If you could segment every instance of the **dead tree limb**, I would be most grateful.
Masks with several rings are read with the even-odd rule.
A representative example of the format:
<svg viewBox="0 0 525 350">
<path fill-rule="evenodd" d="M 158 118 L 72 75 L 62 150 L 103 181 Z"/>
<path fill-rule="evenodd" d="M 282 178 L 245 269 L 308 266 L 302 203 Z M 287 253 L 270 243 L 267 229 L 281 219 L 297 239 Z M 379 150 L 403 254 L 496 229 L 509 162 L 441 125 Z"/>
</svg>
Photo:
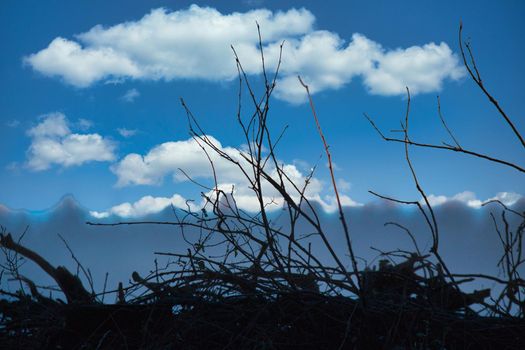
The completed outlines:
<svg viewBox="0 0 525 350">
<path fill-rule="evenodd" d="M 54 267 L 46 260 L 41 256 L 35 252 L 15 242 L 10 234 L 2 234 L 0 237 L 0 245 L 21 255 L 34 262 L 56 282 L 68 301 L 68 303 L 93 303 L 93 296 L 84 288 L 80 279 L 72 274 L 63 266 Z"/>
</svg>

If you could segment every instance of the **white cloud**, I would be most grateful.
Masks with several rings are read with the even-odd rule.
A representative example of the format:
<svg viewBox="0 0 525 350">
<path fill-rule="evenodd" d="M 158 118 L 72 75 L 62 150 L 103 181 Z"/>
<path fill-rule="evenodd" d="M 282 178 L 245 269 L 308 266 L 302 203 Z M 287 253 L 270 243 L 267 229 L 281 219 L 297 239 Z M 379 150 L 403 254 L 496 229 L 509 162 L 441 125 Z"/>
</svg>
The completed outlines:
<svg viewBox="0 0 525 350">
<path fill-rule="evenodd" d="M 496 194 L 496 196 L 483 200 L 478 199 L 474 193 L 470 191 L 464 191 L 453 196 L 449 197 L 442 195 L 437 196 L 432 194 L 427 197 L 431 206 L 437 206 L 454 201 L 463 203 L 470 207 L 475 208 L 480 208 L 484 204 L 492 200 L 498 200 L 507 206 L 511 206 L 517 202 L 522 196 L 516 193 L 508 192 L 500 192 Z M 423 198 L 420 201 L 421 204 L 425 204 Z"/>
<path fill-rule="evenodd" d="M 406 90 L 407 85 L 413 93 L 424 93 L 438 91 L 441 89 L 443 81 L 448 78 L 454 80 L 460 79 L 464 74 L 464 70 L 458 66 L 458 59 L 444 42 L 438 45 L 434 43 L 427 44 L 421 47 L 417 46 L 385 52 L 378 58 L 376 67 L 365 73 L 364 78 L 365 84 L 373 94 L 388 95 L 393 95 L 404 94 Z"/>
<path fill-rule="evenodd" d="M 335 195 L 326 195 L 322 197 L 318 194 L 317 194 L 308 199 L 319 203 L 325 212 L 330 213 L 336 212 L 338 210 L 338 206 Z M 363 204 L 357 202 L 350 198 L 349 196 L 340 194 L 340 199 L 342 207 L 356 207 L 363 206 Z"/>
<path fill-rule="evenodd" d="M 112 166 L 112 171 L 118 176 L 117 186 L 138 185 L 151 185 L 161 183 L 165 176 L 170 175 L 176 180 L 181 181 L 186 179 L 179 169 L 186 171 L 189 175 L 196 179 L 201 178 L 209 178 L 211 174 L 211 169 L 210 164 L 204 152 L 195 140 L 191 138 L 187 140 L 163 143 L 153 148 L 144 156 L 134 153 L 128 154 L 120 161 Z M 233 165 L 225 161 L 208 147 L 207 148 L 214 164 L 217 173 L 229 180 L 234 179 L 236 183 L 242 179 L 237 168 Z M 236 159 L 240 159 L 239 152 L 235 148 L 227 147 L 222 147 L 219 141 L 208 135 L 209 140 L 225 152 L 229 154 Z"/>
<path fill-rule="evenodd" d="M 188 9 L 170 12 L 162 8 L 153 10 L 140 20 L 126 22 L 109 27 L 98 25 L 76 36 L 76 41 L 60 38 L 54 39 L 47 48 L 26 57 L 25 61 L 34 69 L 46 75 L 60 77 L 66 82 L 78 87 L 86 87 L 99 81 L 120 81 L 124 79 L 164 80 L 183 79 L 199 79 L 213 81 L 227 81 L 236 77 L 237 71 L 230 45 L 234 45 L 247 74 L 258 74 L 262 72 L 255 21 L 259 22 L 262 32 L 267 68 L 274 69 L 278 59 L 280 43 L 285 40 L 281 77 L 276 88 L 276 97 L 294 103 L 305 101 L 305 92 L 296 79 L 299 73 L 309 85 L 312 93 L 330 89 L 339 89 L 356 77 L 361 77 L 370 94 L 395 95 L 404 94 L 407 84 L 414 94 L 439 90 L 446 79 L 457 80 L 464 74 L 457 57 L 445 43 L 429 43 L 425 45 L 389 50 L 360 34 L 354 34 L 348 44 L 335 33 L 314 29 L 315 16 L 306 9 L 293 9 L 283 12 L 273 12 L 264 9 L 252 10 L 242 13 L 223 14 L 212 8 L 192 5 Z"/>
<path fill-rule="evenodd" d="M 502 202 L 504 204 L 508 206 L 512 206 L 522 198 L 522 195 L 516 193 L 510 192 L 498 192 L 495 197 L 490 198 L 485 201 L 486 202 L 493 200 L 498 200 Z"/>
<path fill-rule="evenodd" d="M 132 153 L 110 167 L 117 177 L 117 186 L 142 185 L 153 185 L 162 183 L 165 177 L 170 176 L 175 182 L 188 181 L 187 177 L 178 169 L 182 169 L 191 179 L 199 181 L 204 180 L 210 187 L 213 176 L 212 169 L 206 155 L 195 139 L 190 139 L 182 141 L 166 142 L 153 148 L 144 155 Z M 254 193 L 250 188 L 249 183 L 237 166 L 222 158 L 208 146 L 202 144 L 210 157 L 217 175 L 218 187 L 227 193 L 233 192 L 237 204 L 240 208 L 250 211 L 258 211 L 259 205 Z M 327 212 L 336 210 L 335 198 L 325 194 L 324 183 L 316 178 L 311 178 L 305 195 L 308 199 L 318 202 Z M 294 200 L 299 201 L 299 195 L 293 188 L 292 183 L 302 189 L 307 177 L 293 164 L 282 164 L 282 169 L 290 180 L 284 183 Z M 263 181 L 264 204 L 268 204 L 269 211 L 282 207 L 283 199 L 277 191 L 267 182 Z M 235 148 L 222 146 L 218 140 L 208 135 L 207 137 L 217 148 L 242 165 L 245 169 L 249 169 L 249 165 L 241 155 L 242 151 Z M 346 196 L 342 196 L 343 206 L 355 206 L 360 205 Z M 278 179 L 277 171 L 273 165 L 267 165 L 266 170 L 273 178 Z"/>
<path fill-rule="evenodd" d="M 129 90 L 122 96 L 122 100 L 123 100 L 126 102 L 133 102 L 136 98 L 140 96 L 140 92 L 137 89 L 133 88 Z"/>
<path fill-rule="evenodd" d="M 45 170 L 49 168 L 54 164 L 60 165 L 64 167 L 79 165 L 92 161 L 110 161 L 114 160 L 114 144 L 110 141 L 97 134 L 84 134 L 72 133 L 68 125 L 68 121 L 63 113 L 52 113 L 42 117 L 40 123 L 27 131 L 27 135 L 31 137 L 31 144 L 27 152 L 27 161 L 26 165 L 31 169 L 37 171 Z"/>
<path fill-rule="evenodd" d="M 123 137 L 128 138 L 134 136 L 137 132 L 137 130 L 136 129 L 118 128 L 117 130 L 119 134 Z"/>
<path fill-rule="evenodd" d="M 177 193 L 170 198 L 162 197 L 145 196 L 133 203 L 125 202 L 112 207 L 106 211 L 89 211 L 93 217 L 100 219 L 106 218 L 113 215 L 125 218 L 135 218 L 158 213 L 171 206 L 187 210 L 188 208 L 192 211 L 197 211 L 205 207 L 205 201 L 203 200 L 196 204 L 194 201 L 188 201 Z M 234 187 L 233 193 L 235 200 L 235 205 L 240 209 L 251 212 L 256 212 L 260 210 L 259 203 L 254 195 L 243 191 L 239 191 Z M 323 199 L 318 195 L 308 198 L 313 202 L 317 202 L 325 212 L 332 213 L 338 210 L 337 203 L 334 196 L 327 196 Z M 264 196 L 263 200 L 266 205 L 266 211 L 273 211 L 282 208 L 284 201 L 282 197 L 278 196 Z M 356 202 L 346 195 L 340 197 L 343 207 L 356 207 L 363 205 Z M 223 184 L 217 187 L 228 195 L 232 194 L 232 184 Z M 211 191 L 206 195 L 212 196 Z M 232 200 L 229 205 L 234 205 Z"/>
<path fill-rule="evenodd" d="M 194 211 L 198 209 L 191 201 L 187 202 L 182 196 L 175 194 L 171 198 L 163 197 L 159 197 L 145 196 L 133 203 L 126 202 L 111 208 L 107 211 L 100 212 L 96 211 L 90 211 L 90 214 L 96 218 L 105 218 L 114 215 L 126 218 L 131 217 L 139 217 L 160 212 L 164 209 L 172 205 L 177 208 L 181 208 L 185 209 L 189 208 Z"/>
<path fill-rule="evenodd" d="M 35 54 L 26 57 L 24 61 L 29 64 L 36 70 L 48 76 L 57 76 L 62 78 L 67 82 L 78 87 L 86 87 L 90 85 L 94 82 L 112 76 L 123 76 L 137 78 L 141 76 L 140 70 L 133 61 L 126 57 L 124 53 L 119 53 L 110 47 L 98 48 L 82 48 L 79 43 L 58 37 L 51 42 L 47 48 Z"/>
</svg>

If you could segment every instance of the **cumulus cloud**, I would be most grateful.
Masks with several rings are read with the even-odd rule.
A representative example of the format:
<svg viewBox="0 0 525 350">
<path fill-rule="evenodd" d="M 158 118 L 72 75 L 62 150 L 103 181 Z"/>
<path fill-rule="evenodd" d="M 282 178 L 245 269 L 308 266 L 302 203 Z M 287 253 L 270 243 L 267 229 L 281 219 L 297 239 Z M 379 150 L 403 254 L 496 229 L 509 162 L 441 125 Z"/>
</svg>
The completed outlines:
<svg viewBox="0 0 525 350">
<path fill-rule="evenodd" d="M 458 66 L 458 60 L 451 50 L 448 45 L 442 42 L 438 45 L 434 43 L 389 51 L 382 50 L 375 67 L 364 74 L 364 81 L 371 93 L 383 95 L 391 95 L 404 94 L 406 85 L 410 88 L 412 93 L 426 93 L 440 90 L 445 79 L 459 80 L 464 74 L 464 70 Z"/>
<path fill-rule="evenodd" d="M 161 197 L 145 196 L 133 203 L 125 202 L 112 207 L 106 211 L 90 211 L 90 215 L 98 219 L 102 219 L 107 218 L 113 215 L 125 218 L 136 218 L 159 213 L 171 206 L 186 210 L 197 211 L 205 207 L 205 201 L 203 200 L 197 203 L 187 200 L 178 194 L 174 194 L 171 198 L 165 197 Z M 236 206 L 240 209 L 251 212 L 257 212 L 261 209 L 255 196 L 244 191 L 238 191 L 230 185 L 222 184 L 219 188 L 229 194 L 233 193 Z M 309 198 L 312 202 L 317 202 L 326 213 L 334 213 L 338 208 L 334 196 L 327 196 L 323 199 L 318 195 Z M 278 197 L 264 196 L 263 200 L 266 205 L 266 209 L 270 212 L 277 210 L 283 206 L 284 202 L 283 197 Z M 339 196 L 343 207 L 359 207 L 363 205 L 356 202 L 346 195 Z M 211 192 L 206 195 L 210 196 Z"/>
<path fill-rule="evenodd" d="M 133 88 L 129 90 L 120 98 L 126 102 L 133 102 L 136 98 L 140 96 L 140 92 L 137 89 Z"/>
<path fill-rule="evenodd" d="M 122 53 L 115 52 L 115 50 L 109 47 L 101 48 L 83 48 L 79 43 L 58 37 L 51 42 L 47 48 L 26 58 L 25 62 L 29 63 L 34 69 L 46 75 L 62 77 L 67 82 L 78 87 L 86 87 L 90 85 L 94 82 L 112 76 L 124 76 L 137 78 L 141 76 L 139 67 Z"/>
<path fill-rule="evenodd" d="M 474 192 L 468 191 L 464 191 L 453 196 L 449 197 L 442 195 L 434 195 L 432 194 L 427 197 L 431 206 L 438 206 L 442 205 L 446 203 L 455 202 L 459 202 L 463 203 L 468 206 L 474 208 L 480 208 L 484 204 L 491 201 L 496 200 L 500 201 L 507 206 L 511 206 L 518 202 L 522 197 L 521 195 L 516 193 L 510 192 L 499 192 L 493 197 L 483 200 L 478 199 Z M 421 204 L 425 204 L 423 198 L 420 201 Z"/>
<path fill-rule="evenodd" d="M 161 183 L 166 175 L 171 175 L 176 180 L 181 181 L 186 179 L 182 172 L 178 169 L 185 171 L 194 178 L 208 178 L 211 174 L 211 169 L 209 161 L 197 142 L 191 138 L 187 140 L 163 143 L 151 149 L 147 154 L 143 155 L 132 153 L 127 155 L 117 163 L 113 165 L 111 169 L 118 176 L 117 186 L 121 187 L 129 185 L 152 185 Z M 217 173 L 230 179 L 241 179 L 241 176 L 235 166 L 226 162 L 218 155 L 208 148 L 216 169 Z M 219 141 L 208 135 L 208 139 L 227 153 L 235 157 L 239 157 L 238 152 L 235 148 L 225 147 L 223 148 Z"/>
<path fill-rule="evenodd" d="M 457 57 L 445 43 L 433 43 L 405 48 L 388 49 L 360 34 L 354 34 L 348 44 L 335 33 L 314 28 L 315 16 L 305 8 L 274 12 L 264 9 L 256 9 L 241 13 L 222 14 L 214 8 L 192 5 L 187 9 L 171 12 L 162 8 L 153 10 L 141 19 L 122 23 L 109 27 L 98 25 L 79 35 L 73 40 L 57 37 L 47 47 L 23 59 L 35 70 L 49 76 L 56 76 L 77 87 L 86 87 L 101 80 L 112 81 L 124 79 L 162 80 L 187 79 L 198 79 L 212 81 L 227 81 L 236 77 L 237 71 L 230 45 L 234 46 L 246 72 L 250 74 L 261 74 L 261 68 L 256 21 L 261 25 L 267 68 L 274 69 L 278 61 L 280 44 L 285 41 L 281 75 L 276 88 L 276 97 L 294 103 L 305 101 L 304 90 L 298 83 L 296 76 L 300 74 L 309 85 L 312 93 L 330 89 L 337 89 L 349 83 L 356 77 L 360 77 L 370 94 L 395 95 L 404 94 L 405 85 L 415 94 L 439 90 L 447 79 L 456 80 L 465 75 Z"/>
<path fill-rule="evenodd" d="M 40 171 L 48 169 L 54 164 L 66 167 L 80 165 L 87 162 L 96 161 L 111 161 L 115 159 L 114 150 L 115 146 L 110 140 L 106 139 L 98 134 L 83 134 L 73 133 L 70 129 L 68 121 L 65 115 L 61 113 L 52 113 L 42 117 L 38 124 L 27 131 L 27 135 L 31 138 L 31 143 L 27 152 L 27 167 L 35 171 Z"/>
<path fill-rule="evenodd" d="M 229 194 L 233 194 L 239 208 L 250 211 L 258 211 L 259 205 L 256 197 L 250 186 L 250 182 L 243 174 L 236 165 L 220 156 L 208 146 L 201 142 L 200 144 L 193 138 L 187 140 L 162 143 L 143 155 L 134 153 L 128 154 L 118 162 L 112 165 L 111 169 L 117 177 L 116 185 L 120 187 L 134 185 L 153 185 L 162 183 L 165 178 L 169 176 L 176 182 L 189 181 L 188 177 L 198 181 L 203 180 L 212 187 L 213 174 L 209 159 L 203 149 L 207 151 L 217 175 L 218 188 Z M 322 181 L 314 177 L 310 179 L 305 196 L 309 199 L 317 202 L 328 212 L 336 210 L 335 198 L 325 193 L 327 190 Z M 289 180 L 285 181 L 285 185 L 294 199 L 299 200 L 299 194 L 293 188 L 292 183 L 301 189 L 308 178 L 295 165 L 282 163 L 280 167 Z M 244 151 L 232 147 L 224 146 L 216 139 L 208 134 L 207 139 L 222 152 L 248 170 L 250 165 L 242 156 Z M 267 182 L 263 181 L 263 187 L 264 203 L 268 205 L 269 210 L 275 210 L 283 206 L 284 201 L 278 192 Z M 342 201 L 344 206 L 358 206 L 359 204 L 346 195 L 342 195 Z M 274 166 L 268 163 L 265 169 L 273 178 L 278 179 L 278 173 Z"/>
<path fill-rule="evenodd" d="M 105 211 L 90 211 L 90 215 L 98 219 L 106 218 L 113 215 L 125 218 L 136 218 L 159 213 L 171 206 L 186 210 L 197 211 L 206 207 L 206 202 L 204 199 L 197 202 L 188 200 L 178 194 L 175 194 L 171 197 L 161 197 L 145 196 L 133 203 L 125 202 L 112 207 Z M 240 190 L 231 184 L 222 184 L 217 187 L 229 195 L 234 195 L 236 207 L 249 212 L 258 212 L 260 208 L 258 201 L 254 194 L 244 190 Z M 338 209 L 335 196 L 326 195 L 323 199 L 319 194 L 313 196 L 309 196 L 309 200 L 318 203 L 325 212 L 332 213 Z M 264 196 L 263 201 L 266 205 L 267 211 L 271 212 L 282 208 L 285 200 L 279 196 Z M 343 207 L 361 207 L 362 204 L 356 202 L 346 195 L 341 195 L 340 198 Z M 213 195 L 211 191 L 206 194 L 210 199 Z M 232 201 L 227 205 L 233 205 Z"/>
<path fill-rule="evenodd" d="M 206 200 L 194 201 L 189 201 L 177 193 L 171 197 L 161 197 L 145 196 L 133 203 L 125 202 L 112 207 L 105 211 L 90 211 L 91 215 L 96 218 L 101 219 L 109 217 L 113 215 L 125 218 L 136 218 L 159 213 L 170 206 L 187 210 L 197 211 L 206 206 Z M 501 192 L 492 197 L 485 200 L 479 200 L 473 192 L 465 191 L 450 197 L 442 195 L 429 195 L 428 198 L 431 205 L 436 208 L 448 203 L 457 203 L 473 209 L 480 209 L 484 203 L 487 203 L 492 200 L 499 200 L 504 204 L 511 207 L 520 201 L 524 197 L 516 193 L 506 192 Z M 217 187 L 229 196 L 233 195 L 235 199 L 235 203 L 239 209 L 251 212 L 257 212 L 260 208 L 258 202 L 253 193 L 245 188 L 231 184 L 221 184 Z M 335 213 L 338 209 L 336 200 L 334 195 L 326 195 L 322 196 L 318 193 L 310 193 L 308 196 L 309 200 L 317 204 L 327 213 Z M 282 208 L 284 201 L 282 197 L 278 196 L 264 196 L 263 200 L 266 205 L 266 209 L 271 212 Z M 353 200 L 348 195 L 340 195 L 342 205 L 347 208 L 351 208 L 368 207 Z M 205 196 L 212 197 L 212 193 L 210 190 Z M 420 203 L 424 204 L 423 199 Z"/>
<path fill-rule="evenodd" d="M 175 194 L 171 198 L 163 197 L 159 197 L 145 196 L 133 203 L 126 202 L 111 208 L 107 211 L 102 212 L 94 211 L 90 211 L 90 214 L 96 218 L 105 218 L 114 215 L 125 218 L 134 217 L 140 217 L 157 213 L 168 207 L 173 205 L 174 207 L 186 209 L 197 210 L 197 207 L 191 202 L 186 201 L 182 196 Z"/>
</svg>

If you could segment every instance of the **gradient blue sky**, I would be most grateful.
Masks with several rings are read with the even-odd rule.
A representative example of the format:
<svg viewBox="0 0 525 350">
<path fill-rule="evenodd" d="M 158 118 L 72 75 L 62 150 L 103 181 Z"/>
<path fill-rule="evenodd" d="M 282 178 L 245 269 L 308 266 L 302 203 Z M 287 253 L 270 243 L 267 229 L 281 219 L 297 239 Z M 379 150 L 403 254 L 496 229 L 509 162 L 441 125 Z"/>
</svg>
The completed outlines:
<svg viewBox="0 0 525 350">
<path fill-rule="evenodd" d="M 525 48 L 522 43 L 525 32 L 525 3 L 521 1 L 302 1 L 226 1 L 220 2 L 188 1 L 7 1 L 0 2 L 0 39 L 2 46 L 0 67 L 0 203 L 8 207 L 39 210 L 53 206 L 64 194 L 73 194 L 82 205 L 91 210 L 104 211 L 122 203 L 132 203 L 145 196 L 198 198 L 199 189 L 190 183 L 172 180 L 172 173 L 164 171 L 154 184 L 117 186 L 119 178 L 113 169 L 130 153 L 144 155 L 162 143 L 188 140 L 188 133 L 184 111 L 178 97 L 184 97 L 207 132 L 226 146 L 240 147 L 243 142 L 236 121 L 237 81 L 221 77 L 218 59 L 182 78 L 178 76 L 172 79 L 118 77 L 119 83 L 107 83 L 116 77 L 105 76 L 82 84 L 68 80 L 68 67 L 62 66 L 59 57 L 38 63 L 24 58 L 45 50 L 57 36 L 86 46 L 76 35 L 87 32 L 97 24 L 107 28 L 124 22 L 139 21 L 154 9 L 165 8 L 165 14 L 187 10 L 193 3 L 203 8 L 209 5 L 225 16 L 235 11 L 242 14 L 254 9 L 265 8 L 273 12 L 305 8 L 315 19 L 312 27 L 294 37 L 298 39 L 321 29 L 344 40 L 336 49 L 344 50 L 356 32 L 379 45 L 383 54 L 442 42 L 452 50 L 449 60 L 458 54 L 458 24 L 463 19 L 465 37 L 471 37 L 478 65 L 486 84 L 521 130 L 525 130 L 523 79 L 525 75 Z M 313 96 L 337 166 L 336 177 L 341 180 L 343 193 L 357 203 L 366 203 L 374 199 L 367 191 L 371 189 L 388 195 L 406 199 L 417 199 L 400 146 L 381 141 L 361 114 L 367 111 L 384 130 L 397 129 L 404 112 L 406 100 L 402 94 L 373 91 L 387 83 L 379 82 L 367 86 L 362 73 L 337 87 L 329 86 Z M 436 96 L 440 94 L 443 113 L 464 147 L 485 152 L 523 165 L 523 150 L 493 107 L 470 79 L 456 72 L 447 78 L 439 79 L 440 88 L 423 88 L 412 99 L 412 134 L 414 139 L 432 142 L 449 141 L 437 117 Z M 504 192 L 523 195 L 525 187 L 522 173 L 476 159 L 440 151 L 414 150 L 413 160 L 426 192 L 451 198 L 465 191 L 474 192 L 459 198 L 486 200 Z M 290 126 L 278 153 L 281 160 L 303 172 L 316 163 L 322 164 L 316 176 L 320 184 L 317 194 L 328 202 L 330 193 L 321 144 L 308 105 L 282 98 L 273 100 L 271 122 L 276 130 L 285 125 Z M 43 163 L 31 155 L 44 135 L 36 129 L 51 115 L 70 130 L 51 137 L 62 142 L 71 135 L 100 135 L 110 154 L 105 158 L 98 150 L 79 164 Z M 330 66 L 305 64 L 298 73 L 322 81 Z M 197 40 L 190 38 L 186 58 L 210 53 Z M 325 62 L 327 52 L 319 49 L 309 58 L 313 63 Z M 418 70 L 418 66 L 399 68 L 401 80 Z M 196 76 L 211 71 L 218 74 L 212 81 Z M 48 75 L 51 69 L 67 73 L 62 78 Z M 437 64 L 422 62 L 431 75 Z M 354 67 L 341 67 L 334 75 L 346 72 Z M 118 129 L 137 131 L 132 136 Z M 262 35 L 271 30 L 262 26 Z M 231 33 L 241 30 L 231 25 Z M 98 61 L 89 65 L 96 70 Z M 195 37 L 209 35 L 197 32 Z"/>
</svg>

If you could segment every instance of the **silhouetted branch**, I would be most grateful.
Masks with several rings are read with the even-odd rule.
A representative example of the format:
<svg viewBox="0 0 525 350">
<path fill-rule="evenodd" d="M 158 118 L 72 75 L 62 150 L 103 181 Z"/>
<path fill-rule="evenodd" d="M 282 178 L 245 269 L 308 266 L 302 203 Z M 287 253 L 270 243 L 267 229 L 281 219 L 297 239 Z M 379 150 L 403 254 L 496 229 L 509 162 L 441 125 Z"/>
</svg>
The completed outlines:
<svg viewBox="0 0 525 350">
<path fill-rule="evenodd" d="M 459 43 L 461 55 L 465 66 L 468 72 L 472 79 L 478 86 L 489 100 L 496 108 L 500 114 L 504 119 L 513 132 L 520 142 L 525 149 L 525 140 L 514 124 L 505 112 L 501 107 L 496 99 L 489 93 L 484 84 L 482 80 L 475 61 L 474 56 L 472 52 L 470 43 L 465 43 L 471 63 L 471 64 L 468 63 L 465 51 L 463 45 L 463 40 L 462 35 L 463 25 L 460 21 L 459 32 Z"/>
<path fill-rule="evenodd" d="M 84 288 L 81 282 L 77 276 L 73 276 L 65 267 L 59 266 L 55 268 L 45 259 L 35 252 L 13 241 L 11 234 L 2 234 L 0 237 L 0 246 L 10 250 L 14 251 L 39 265 L 50 277 L 54 279 L 66 297 L 69 303 L 84 302 L 92 302 L 92 296 Z"/>
</svg>

